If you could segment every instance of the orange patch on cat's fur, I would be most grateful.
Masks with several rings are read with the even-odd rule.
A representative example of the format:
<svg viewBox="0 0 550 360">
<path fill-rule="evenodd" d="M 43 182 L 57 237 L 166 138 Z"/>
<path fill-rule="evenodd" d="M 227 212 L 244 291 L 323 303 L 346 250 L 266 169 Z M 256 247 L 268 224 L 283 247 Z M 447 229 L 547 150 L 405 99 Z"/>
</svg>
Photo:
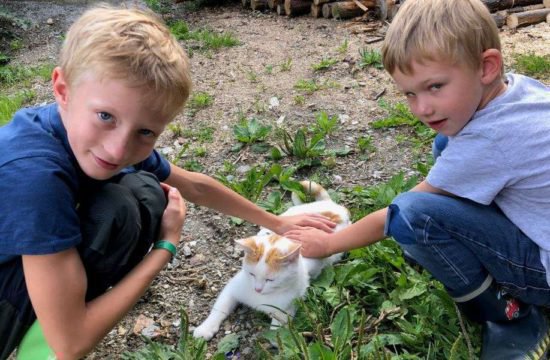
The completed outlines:
<svg viewBox="0 0 550 360">
<path fill-rule="evenodd" d="M 339 215 L 332 212 L 327 211 L 325 212 L 321 212 L 320 215 L 322 215 L 326 217 L 333 222 L 338 224 L 342 223 L 342 219 Z"/>
<path fill-rule="evenodd" d="M 243 239 L 242 245 L 247 249 L 245 257 L 245 261 L 249 263 L 256 263 L 260 260 L 263 255 L 264 251 L 264 247 L 263 243 L 257 244 L 254 237 L 251 237 L 244 240 Z"/>
<path fill-rule="evenodd" d="M 284 259 L 292 255 L 296 251 L 297 251 L 300 246 L 299 244 L 294 244 L 290 245 L 287 253 L 283 253 L 279 248 L 273 248 L 269 250 L 266 256 L 265 261 L 271 272 L 275 272 L 279 270 L 282 263 Z"/>
<path fill-rule="evenodd" d="M 280 239 L 283 237 L 277 234 L 273 234 L 268 238 L 268 242 L 273 245 L 274 244 Z"/>
</svg>

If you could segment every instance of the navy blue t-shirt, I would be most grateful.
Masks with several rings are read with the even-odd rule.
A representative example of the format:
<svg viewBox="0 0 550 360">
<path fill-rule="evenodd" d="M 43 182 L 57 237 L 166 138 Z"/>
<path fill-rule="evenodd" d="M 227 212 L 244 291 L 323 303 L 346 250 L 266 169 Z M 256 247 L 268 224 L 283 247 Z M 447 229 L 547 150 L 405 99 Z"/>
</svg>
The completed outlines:
<svg viewBox="0 0 550 360">
<path fill-rule="evenodd" d="M 10 123 L 0 129 L 0 263 L 4 263 L 17 256 L 25 254 L 47 254 L 59 252 L 76 246 L 81 240 L 79 218 L 76 210 L 79 199 L 79 193 L 86 190 L 86 182 L 95 181 L 82 173 L 69 145 L 66 132 L 55 104 L 24 109 L 17 112 Z M 155 151 L 143 162 L 133 168 L 152 172 L 162 181 L 168 177 L 170 171 L 169 162 Z"/>
</svg>

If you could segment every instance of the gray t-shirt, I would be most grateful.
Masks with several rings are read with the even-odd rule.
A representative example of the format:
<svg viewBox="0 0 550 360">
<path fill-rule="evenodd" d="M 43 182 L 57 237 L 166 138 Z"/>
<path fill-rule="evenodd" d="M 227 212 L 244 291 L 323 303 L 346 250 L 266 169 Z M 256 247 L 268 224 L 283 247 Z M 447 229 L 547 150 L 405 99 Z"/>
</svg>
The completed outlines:
<svg viewBox="0 0 550 360">
<path fill-rule="evenodd" d="M 502 210 L 506 216 L 540 247 L 541 262 L 546 267 L 547 280 L 550 285 L 550 89 L 542 83 L 524 76 L 513 74 L 507 74 L 508 88 L 504 93 L 494 99 L 484 108 L 476 112 L 470 122 L 457 134 L 449 138 L 449 143 L 429 173 L 426 181 L 435 187 L 482 204 L 489 204 L 494 201 Z"/>
</svg>

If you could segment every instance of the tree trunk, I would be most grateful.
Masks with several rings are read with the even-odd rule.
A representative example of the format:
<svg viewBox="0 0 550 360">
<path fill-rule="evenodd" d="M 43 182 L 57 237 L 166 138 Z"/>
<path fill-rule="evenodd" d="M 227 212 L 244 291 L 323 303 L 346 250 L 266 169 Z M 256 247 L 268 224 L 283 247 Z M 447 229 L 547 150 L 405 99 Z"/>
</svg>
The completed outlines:
<svg viewBox="0 0 550 360">
<path fill-rule="evenodd" d="M 347 19 L 362 15 L 366 12 L 358 6 L 354 1 L 342 1 L 333 3 L 331 9 L 332 17 L 336 19 Z M 368 8 L 373 9 L 376 5 L 376 1 L 366 0 L 360 0 L 361 4 Z"/>
<path fill-rule="evenodd" d="M 491 12 L 494 12 L 500 10 L 508 9 L 517 6 L 524 6 L 536 4 L 540 4 L 542 2 L 539 0 L 482 0 L 483 3 L 488 7 Z"/>
<path fill-rule="evenodd" d="M 507 19 L 507 26 L 512 29 L 514 29 L 520 26 L 525 25 L 537 23 L 541 22 L 545 20 L 548 14 L 550 14 L 550 8 L 544 8 L 546 9 L 534 10 L 528 11 L 509 15 Z"/>
</svg>

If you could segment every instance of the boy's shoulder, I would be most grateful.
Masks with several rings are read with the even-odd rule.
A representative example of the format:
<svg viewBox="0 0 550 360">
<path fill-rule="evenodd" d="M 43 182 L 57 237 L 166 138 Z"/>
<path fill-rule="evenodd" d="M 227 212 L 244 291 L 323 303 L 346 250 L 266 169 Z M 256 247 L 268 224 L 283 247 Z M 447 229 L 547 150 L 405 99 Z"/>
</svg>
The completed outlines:
<svg viewBox="0 0 550 360">
<path fill-rule="evenodd" d="M 0 154 L 0 167 L 4 163 L 20 158 L 45 156 L 66 158 L 66 149 L 65 144 L 69 144 L 58 112 L 56 104 L 50 104 L 43 106 L 24 108 L 16 112 L 11 122 L 0 128 L 0 141 L 3 145 L 3 150 Z"/>
</svg>

